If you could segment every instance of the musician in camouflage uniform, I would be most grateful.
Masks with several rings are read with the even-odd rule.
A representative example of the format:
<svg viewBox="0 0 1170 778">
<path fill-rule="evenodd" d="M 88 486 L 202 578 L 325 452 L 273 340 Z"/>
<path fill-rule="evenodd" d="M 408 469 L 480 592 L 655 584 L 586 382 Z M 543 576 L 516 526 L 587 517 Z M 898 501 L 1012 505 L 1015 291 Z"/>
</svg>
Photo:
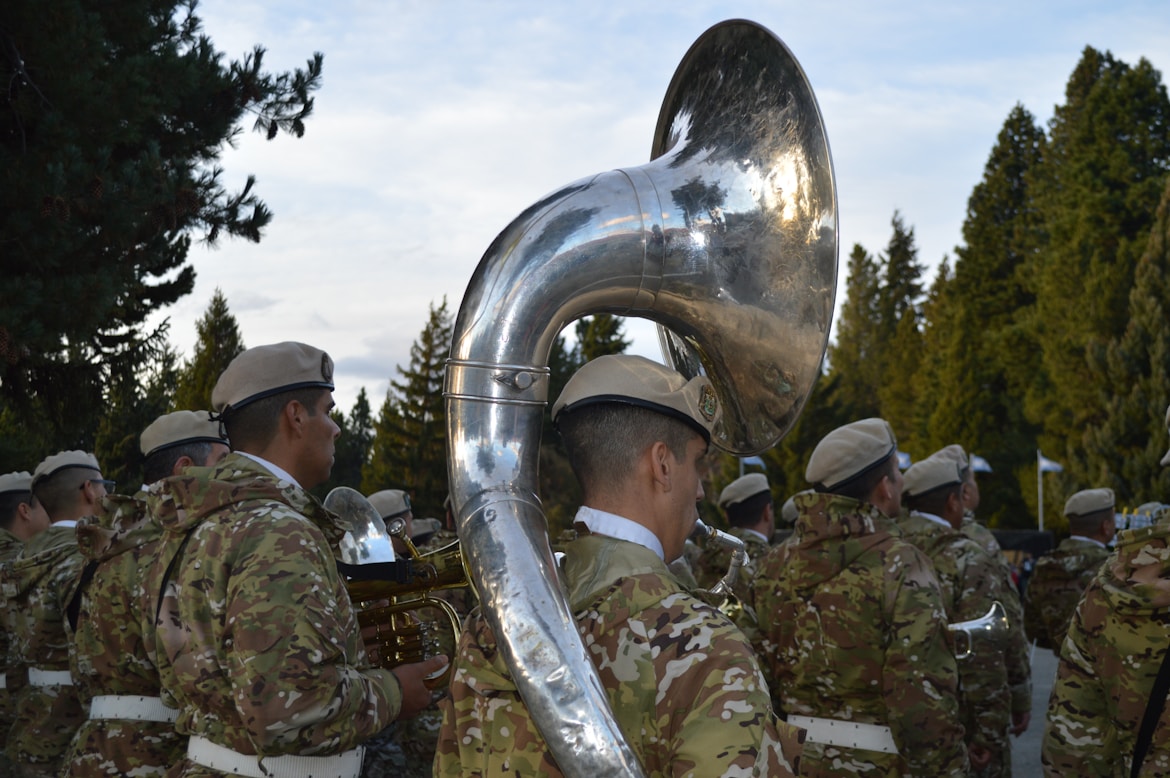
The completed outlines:
<svg viewBox="0 0 1170 778">
<path fill-rule="evenodd" d="M 14 472 L 0 476 L 0 564 L 15 558 L 25 543 L 50 526 L 50 520 L 42 505 L 32 494 L 32 475 L 27 472 Z M 0 596 L 0 752 L 4 747 L 9 729 L 12 724 L 15 697 L 27 679 L 27 668 L 9 658 L 9 636 L 13 628 L 8 623 L 4 597 Z M 0 754 L 0 776 L 8 766 L 4 757 Z"/>
<path fill-rule="evenodd" d="M 904 497 L 908 511 L 898 522 L 904 538 L 922 550 L 931 561 L 941 586 L 948 619 L 952 623 L 979 619 L 1004 598 L 1002 577 L 998 573 L 997 564 L 983 548 L 959 531 L 963 518 L 962 489 L 964 479 L 957 462 L 949 458 L 932 457 L 915 464 L 906 471 Z M 971 655 L 957 661 L 960 683 L 960 701 L 969 755 L 974 768 L 981 769 L 991 765 L 994 750 L 1002 747 L 1010 722 L 1011 701 L 1004 658 L 1005 645 L 984 641 L 973 647 Z"/>
<path fill-rule="evenodd" d="M 95 515 L 78 522 L 78 546 L 87 561 L 70 607 L 75 682 L 90 716 L 75 735 L 65 761 L 67 778 L 103 778 L 114 775 L 161 776 L 185 754 L 186 740 L 175 731 L 174 722 L 177 711 L 162 704 L 154 646 L 152 601 L 143 581 L 161 546 L 162 529 L 147 513 L 144 490 L 133 496 L 111 495 L 104 499 Z M 140 442 L 147 485 L 184 472 L 189 467 L 213 467 L 230 451 L 219 424 L 207 412 L 179 411 L 159 417 L 142 432 Z"/>
<path fill-rule="evenodd" d="M 1117 778 L 1130 776 L 1135 744 L 1155 679 L 1167 650 L 1167 614 L 1170 607 L 1170 524 L 1158 524 L 1117 533 L 1116 552 L 1101 567 L 1085 591 L 1069 625 L 1048 710 L 1041 757 L 1046 776 Z M 1170 775 L 1170 705 L 1161 712 L 1139 775 L 1149 777 Z"/>
<path fill-rule="evenodd" d="M 1063 540 L 1055 551 L 1042 557 L 1037 561 L 1025 595 L 1025 623 L 1029 637 L 1039 646 L 1060 653 L 1068 625 L 1086 587 L 1110 553 L 1107 545 L 1115 535 L 1114 493 L 1109 488 L 1098 488 L 1079 491 L 1068 498 L 1063 511 L 1069 522 L 1070 537 Z"/>
<path fill-rule="evenodd" d="M 1025 632 L 1023 606 L 1008 563 L 993 533 L 975 518 L 975 511 L 979 508 L 980 495 L 975 475 L 965 451 L 961 446 L 954 444 L 933 453 L 932 457 L 947 457 L 958 463 L 964 476 L 963 499 L 965 515 L 959 531 L 984 547 L 996 563 L 1004 594 L 1002 601 L 1010 627 L 1006 645 L 1005 656 L 1011 700 L 1011 723 L 1007 733 L 1018 737 L 1027 730 L 1031 720 L 1031 676 L 1030 645 Z M 983 772 L 984 778 L 1011 778 L 1010 738 L 1005 735 L 999 746 L 993 750 L 992 764 Z"/>
<path fill-rule="evenodd" d="M 764 635 L 764 658 L 775 705 L 792 723 L 807 729 L 802 776 L 967 776 L 969 764 L 959 708 L 956 661 L 948 644 L 942 592 L 929 561 L 916 547 L 902 540 L 891 517 L 899 514 L 903 479 L 897 466 L 895 434 L 883 419 L 871 418 L 844 425 L 822 439 L 811 455 L 805 474 L 815 490 L 795 496 L 798 515 L 793 536 L 771 550 L 761 564 L 753 588 L 754 603 Z"/>
<path fill-rule="evenodd" d="M 362 743 L 400 716 L 413 714 L 431 702 L 422 678 L 444 666 L 443 657 L 389 671 L 369 667 L 352 605 L 337 568 L 337 545 L 345 532 L 340 521 L 306 491 L 329 478 L 338 428 L 328 414 L 333 405 L 332 360 L 323 351 L 300 343 L 287 342 L 249 349 L 236 357 L 220 377 L 212 393 L 213 408 L 220 413 L 234 451 L 213 468 L 196 468 L 148 487 L 147 508 L 164 529 L 164 544 L 146 580 L 147 592 L 163 593 L 155 630 L 164 699 L 180 709 L 176 730 L 190 736 L 186 758 L 169 771 L 170 778 L 207 778 L 212 776 L 304 774 L 358 777 Z"/>
<path fill-rule="evenodd" d="M 732 590 L 741 603 L 750 602 L 750 585 L 755 576 L 757 563 L 770 549 L 769 541 L 775 525 L 773 502 L 767 478 L 763 473 L 751 473 L 740 477 L 726 486 L 720 494 L 717 504 L 725 512 L 730 534 L 744 542 L 748 559 L 739 570 Z M 728 572 L 732 558 L 732 549 L 708 542 L 694 569 L 694 575 L 700 587 L 709 589 L 717 584 Z"/>
<path fill-rule="evenodd" d="M 33 778 L 56 778 L 72 736 L 86 718 L 70 673 L 70 649 L 65 627 L 65 611 L 83 563 L 76 540 L 76 520 L 93 513 L 113 483 L 103 479 L 98 461 L 92 454 L 81 451 L 64 451 L 44 459 L 34 471 L 32 487 L 36 499 L 43 505 L 53 524 L 26 543 L 14 560 L 6 564 L 0 574 L 0 585 L 10 608 L 13 641 L 19 661 L 28 668 L 28 684 L 17 697 L 15 716 L 6 747 L 7 756 Z"/>
<path fill-rule="evenodd" d="M 667 569 L 667 562 L 679 557 L 696 521 L 704 458 L 719 408 L 707 378 L 687 379 L 668 368 L 639 356 L 617 355 L 591 360 L 571 378 L 552 410 L 585 498 L 575 520 L 580 537 L 567 545 L 561 571 L 571 609 L 604 686 L 619 727 L 649 776 L 788 776 L 796 774 L 799 732 L 774 719 L 766 685 L 747 640 L 719 611 L 688 594 Z M 519 694 L 484 617 L 473 613 L 462 634 L 449 698 L 442 703 L 445 718 L 435 765 L 437 776 L 559 776 L 563 774 Z"/>
</svg>

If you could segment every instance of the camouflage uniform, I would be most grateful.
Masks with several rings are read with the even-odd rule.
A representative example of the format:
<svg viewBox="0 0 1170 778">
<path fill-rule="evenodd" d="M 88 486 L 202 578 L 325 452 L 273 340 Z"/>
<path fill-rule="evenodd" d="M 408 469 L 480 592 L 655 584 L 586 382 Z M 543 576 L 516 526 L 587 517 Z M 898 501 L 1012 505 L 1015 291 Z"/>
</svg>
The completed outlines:
<svg viewBox="0 0 1170 778">
<path fill-rule="evenodd" d="M 18 663 L 13 661 L 9 652 L 14 649 L 9 638 L 12 627 L 7 624 L 7 609 L 5 605 L 6 600 L 0 595 L 0 661 L 0 672 L 5 680 L 5 686 L 0 691 L 0 751 L 4 747 L 9 729 L 13 720 L 14 701 L 18 685 L 17 677 L 21 674 Z M 5 529 L 0 528 L 0 564 L 13 559 L 24 545 L 17 536 Z"/>
<path fill-rule="evenodd" d="M 135 498 L 112 494 L 104 499 L 96 517 L 78 522 L 78 545 L 93 576 L 78 595 L 78 618 L 73 634 L 74 675 L 82 702 L 87 705 L 97 695 L 160 697 L 159 673 L 154 663 L 153 629 L 141 616 L 149 609 L 144 579 L 161 545 L 162 529 L 147 515 L 145 502 Z M 174 723 L 131 719 L 89 719 L 80 727 L 72 742 L 66 761 L 69 778 L 104 778 L 111 775 L 160 776 L 184 756 L 187 738 L 176 733 Z"/>
<path fill-rule="evenodd" d="M 77 547 L 75 526 L 63 523 L 52 526 L 27 542 L 15 559 L 5 565 L 1 576 L 3 593 L 12 611 L 13 639 L 19 661 L 31 670 L 65 672 L 70 670 L 69 644 L 64 625 L 64 613 L 83 562 Z M 11 760 L 20 764 L 27 776 L 57 777 L 71 739 L 85 717 L 75 686 L 70 685 L 26 686 L 17 697 L 14 723 L 9 733 L 6 754 Z"/>
<path fill-rule="evenodd" d="M 619 725 L 649 776 L 795 775 L 800 731 L 775 721 L 766 686 L 747 641 L 723 615 L 685 592 L 655 553 L 637 544 L 590 534 L 568 545 L 562 570 L 572 608 Z M 435 764 L 435 776 L 562 776 L 523 703 L 482 616 L 472 616 L 462 635 L 449 699 L 443 701 L 443 728 Z"/>
<path fill-rule="evenodd" d="M 732 588 L 735 595 L 743 603 L 750 602 L 751 581 L 755 578 L 759 560 L 765 556 L 770 548 L 769 543 L 758 534 L 738 527 L 732 527 L 727 532 L 745 542 L 748 561 L 739 569 L 737 579 Z M 708 589 L 714 586 L 728 573 L 733 551 L 724 547 L 709 544 L 703 551 L 693 569 L 695 577 L 700 587 Z"/>
<path fill-rule="evenodd" d="M 923 551 L 932 563 L 942 590 L 948 621 L 953 622 L 973 620 L 985 615 L 994 602 L 1002 602 L 1005 593 L 996 565 L 986 550 L 959 532 L 930 519 L 920 513 L 912 512 L 898 522 L 904 538 Z M 961 703 L 966 743 L 993 751 L 1001 748 L 1009 727 L 1011 702 L 1002 646 L 976 645 L 973 655 L 957 661 Z"/>
<path fill-rule="evenodd" d="M 234 453 L 212 468 L 196 468 L 149 486 L 148 510 L 165 529 L 164 545 L 145 582 L 153 598 L 167 580 L 156 635 L 164 700 L 169 696 L 181 711 L 175 728 L 181 733 L 200 736 L 239 753 L 269 756 L 286 754 L 325 755 L 347 751 L 384 729 L 399 714 L 401 690 L 391 671 L 369 668 L 351 601 L 336 568 L 335 549 L 344 531 L 314 497 L 243 455 Z M 171 778 L 225 775 L 185 760 L 168 772 Z M 173 557 L 176 561 L 168 578 L 165 572 Z"/>
<path fill-rule="evenodd" d="M 1038 559 L 1024 597 L 1026 634 L 1039 646 L 1059 653 L 1070 621 L 1083 592 L 1110 553 L 1105 546 L 1086 538 L 1070 537 L 1061 542 L 1055 551 Z"/>
<path fill-rule="evenodd" d="M 1049 706 L 1042 753 L 1046 776 L 1129 776 L 1133 749 L 1154 681 L 1168 646 L 1167 632 L 1170 603 L 1170 525 L 1161 524 L 1117 533 L 1117 552 L 1104 563 L 1084 593 L 1068 629 Z M 1165 707 L 1158 722 L 1140 776 L 1170 776 L 1170 706 Z"/>
<path fill-rule="evenodd" d="M 777 712 L 889 726 L 899 753 L 891 754 L 805 742 L 802 776 L 966 776 L 968 763 L 958 704 L 956 661 L 947 642 L 942 594 L 929 562 L 918 549 L 900 539 L 896 524 L 871 505 L 838 495 L 809 493 L 796 496 L 799 513 L 793 536 L 762 559 L 752 593 L 764 636 L 764 662 Z"/>
</svg>

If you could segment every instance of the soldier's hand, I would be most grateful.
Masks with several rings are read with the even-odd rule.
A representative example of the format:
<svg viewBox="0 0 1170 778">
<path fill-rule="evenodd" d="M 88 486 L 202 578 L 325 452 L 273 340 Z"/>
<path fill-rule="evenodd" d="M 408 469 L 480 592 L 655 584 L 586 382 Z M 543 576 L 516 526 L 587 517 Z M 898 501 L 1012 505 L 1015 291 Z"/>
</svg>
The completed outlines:
<svg viewBox="0 0 1170 778">
<path fill-rule="evenodd" d="M 1027 712 L 1012 713 L 1012 722 L 1009 731 L 1012 735 L 1019 736 L 1027 730 L 1030 723 L 1031 713 Z"/>
<path fill-rule="evenodd" d="M 992 753 L 987 747 L 971 744 L 968 748 L 969 761 L 972 769 L 976 771 L 984 769 L 990 764 L 992 757 Z"/>
<path fill-rule="evenodd" d="M 438 674 L 445 668 L 449 661 L 446 656 L 440 655 L 421 662 L 397 666 L 392 670 L 399 682 L 402 692 L 402 701 L 399 719 L 413 716 L 429 706 L 432 702 L 432 694 L 425 684 L 428 677 Z"/>
</svg>

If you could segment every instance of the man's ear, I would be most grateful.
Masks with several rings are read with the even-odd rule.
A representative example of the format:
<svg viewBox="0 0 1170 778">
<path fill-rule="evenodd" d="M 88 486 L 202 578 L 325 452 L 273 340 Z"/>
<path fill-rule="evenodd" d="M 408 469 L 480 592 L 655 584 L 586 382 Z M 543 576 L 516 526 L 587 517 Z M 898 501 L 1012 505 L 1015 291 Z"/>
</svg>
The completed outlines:
<svg viewBox="0 0 1170 778">
<path fill-rule="evenodd" d="M 174 464 L 172 470 L 172 475 L 179 475 L 187 468 L 196 464 L 191 457 L 184 455 L 179 457 Z"/>
<path fill-rule="evenodd" d="M 672 452 L 664 441 L 657 441 L 649 447 L 648 452 L 651 462 L 653 480 L 662 490 L 667 492 L 671 489 L 674 461 Z"/>
<path fill-rule="evenodd" d="M 282 408 L 282 423 L 286 424 L 291 435 L 298 437 L 301 435 L 305 419 L 307 415 L 307 410 L 303 404 L 296 400 L 291 400 Z"/>
</svg>

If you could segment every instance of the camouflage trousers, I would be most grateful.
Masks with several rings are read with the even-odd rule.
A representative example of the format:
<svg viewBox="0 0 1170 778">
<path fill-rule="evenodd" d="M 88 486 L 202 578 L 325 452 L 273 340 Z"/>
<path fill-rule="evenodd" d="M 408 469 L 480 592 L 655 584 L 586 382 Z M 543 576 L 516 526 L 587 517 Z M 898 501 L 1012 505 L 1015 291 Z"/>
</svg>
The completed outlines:
<svg viewBox="0 0 1170 778">
<path fill-rule="evenodd" d="M 5 749 L 5 755 L 20 767 L 25 778 L 58 778 L 65 754 L 75 733 L 87 717 L 77 698 L 76 690 L 71 686 L 29 687 L 24 689 L 17 700 L 13 723 Z"/>
<path fill-rule="evenodd" d="M 433 774 L 433 764 L 442 718 L 442 713 L 433 706 L 412 718 L 393 723 L 376 737 L 364 743 L 365 751 L 362 773 L 363 778 L 431 778 Z"/>
</svg>

